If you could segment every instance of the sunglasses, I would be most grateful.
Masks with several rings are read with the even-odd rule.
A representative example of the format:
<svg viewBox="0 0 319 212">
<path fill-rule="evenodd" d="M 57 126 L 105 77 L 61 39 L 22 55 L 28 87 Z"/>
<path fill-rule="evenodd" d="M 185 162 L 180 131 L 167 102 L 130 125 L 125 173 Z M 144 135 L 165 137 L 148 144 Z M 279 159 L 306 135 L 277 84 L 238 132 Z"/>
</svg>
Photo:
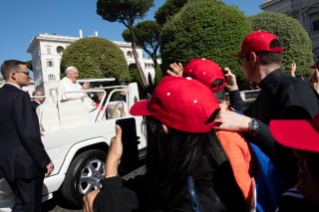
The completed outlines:
<svg viewBox="0 0 319 212">
<path fill-rule="evenodd" d="M 30 75 L 30 74 L 29 70 L 28 72 L 22 72 L 24 71 L 19 72 L 15 71 L 17 73 L 22 73 L 28 76 Z"/>
<path fill-rule="evenodd" d="M 243 62 L 243 60 L 246 56 L 248 54 L 246 54 L 243 56 L 238 58 L 238 62 L 241 66 Z"/>
</svg>

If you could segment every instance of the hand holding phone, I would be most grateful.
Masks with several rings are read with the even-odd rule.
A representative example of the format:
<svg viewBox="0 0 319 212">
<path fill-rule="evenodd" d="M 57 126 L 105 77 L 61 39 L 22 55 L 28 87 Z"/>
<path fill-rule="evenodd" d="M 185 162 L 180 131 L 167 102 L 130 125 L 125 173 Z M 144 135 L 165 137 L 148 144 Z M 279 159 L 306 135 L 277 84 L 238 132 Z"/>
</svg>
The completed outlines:
<svg viewBox="0 0 319 212">
<path fill-rule="evenodd" d="M 123 152 L 122 135 L 122 130 L 120 126 L 116 125 L 116 136 L 112 138 L 110 145 L 108 154 L 106 162 L 106 165 L 105 176 L 114 175 L 118 174 L 118 167 L 120 163 Z"/>
<path fill-rule="evenodd" d="M 129 172 L 132 171 L 137 168 L 139 160 L 138 150 L 138 146 L 136 130 L 136 126 L 135 119 L 133 118 L 126 118 L 124 119 L 120 119 L 116 121 L 116 125 L 120 126 L 122 130 L 122 137 L 123 151 L 121 159 L 120 157 L 121 162 L 119 166 L 119 170 L 120 174 L 124 174 Z"/>
</svg>

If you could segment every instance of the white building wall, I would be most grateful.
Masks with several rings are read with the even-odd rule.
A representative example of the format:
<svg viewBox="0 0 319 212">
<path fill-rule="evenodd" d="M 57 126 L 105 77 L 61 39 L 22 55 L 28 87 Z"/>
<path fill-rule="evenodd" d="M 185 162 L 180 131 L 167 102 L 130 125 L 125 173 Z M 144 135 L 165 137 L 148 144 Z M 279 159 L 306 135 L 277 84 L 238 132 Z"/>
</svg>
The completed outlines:
<svg viewBox="0 0 319 212">
<path fill-rule="evenodd" d="M 312 48 L 314 55 L 315 59 L 319 54 L 319 30 L 315 30 L 313 26 L 313 21 L 319 21 L 319 0 L 265 0 L 263 5 L 259 7 L 265 11 L 275 12 L 285 14 L 298 20 L 305 29 L 309 36 L 312 41 Z"/>
<path fill-rule="evenodd" d="M 34 73 L 34 77 L 36 90 L 40 90 L 45 93 L 49 93 L 52 88 L 60 81 L 60 66 L 62 53 L 57 51 L 59 47 L 60 48 L 66 49 L 68 45 L 77 40 L 81 37 L 73 37 L 54 35 L 40 34 L 35 37 L 27 51 L 32 54 L 32 58 L 33 64 L 36 64 L 36 68 L 33 68 Z M 140 46 L 136 48 L 139 60 L 140 65 L 142 68 L 147 79 L 150 72 L 152 78 L 156 77 L 155 76 L 155 71 L 152 59 L 148 58 L 144 58 L 143 54 L 143 50 Z M 127 61 L 128 65 L 136 63 L 132 52 L 131 43 L 125 42 L 121 42 L 113 41 L 122 51 Z M 159 59 L 157 64 L 161 64 L 161 60 Z M 49 67 L 52 63 L 53 67 Z M 48 62 L 53 62 L 49 64 Z M 48 48 L 50 49 L 48 52 Z"/>
</svg>

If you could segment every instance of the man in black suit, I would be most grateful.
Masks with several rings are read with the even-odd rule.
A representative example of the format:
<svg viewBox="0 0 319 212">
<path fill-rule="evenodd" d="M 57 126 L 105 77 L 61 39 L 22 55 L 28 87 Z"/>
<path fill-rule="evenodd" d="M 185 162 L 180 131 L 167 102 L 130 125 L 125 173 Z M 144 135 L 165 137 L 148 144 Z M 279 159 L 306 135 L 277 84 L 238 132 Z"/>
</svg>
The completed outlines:
<svg viewBox="0 0 319 212">
<path fill-rule="evenodd" d="M 7 83 L 0 90 L 0 137 L 0 178 L 5 178 L 15 194 L 15 203 L 12 212 L 41 212 L 42 190 L 44 178 L 50 175 L 53 171 L 54 167 L 47 153 L 41 140 L 39 124 L 38 119 L 31 105 L 30 97 L 28 93 L 21 90 L 22 87 L 29 85 L 30 76 L 27 68 L 24 62 L 14 60 L 4 61 L 1 67 L 1 73 Z"/>
<path fill-rule="evenodd" d="M 31 104 L 33 108 L 35 112 L 37 108 L 44 100 L 44 97 L 35 97 L 31 103 Z M 32 94 L 32 96 L 43 96 L 43 93 L 40 91 L 34 91 Z"/>
</svg>

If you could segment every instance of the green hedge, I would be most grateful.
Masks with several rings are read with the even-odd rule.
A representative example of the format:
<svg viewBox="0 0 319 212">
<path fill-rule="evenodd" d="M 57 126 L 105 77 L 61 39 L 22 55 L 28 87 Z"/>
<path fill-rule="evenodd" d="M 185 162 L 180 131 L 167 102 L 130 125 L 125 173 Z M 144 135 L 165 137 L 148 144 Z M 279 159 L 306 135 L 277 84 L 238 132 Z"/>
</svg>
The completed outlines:
<svg viewBox="0 0 319 212">
<path fill-rule="evenodd" d="M 114 77 L 119 81 L 117 82 L 123 81 L 128 82 L 130 78 L 130 74 L 128 69 L 127 62 L 122 51 L 120 49 L 115 43 L 106 39 L 97 37 L 90 37 L 86 38 L 83 38 L 69 45 L 63 53 L 61 63 L 61 76 L 65 75 L 65 69 L 69 66 L 74 66 L 79 70 L 79 79 L 96 78 L 110 78 Z"/>
<path fill-rule="evenodd" d="M 224 3 L 220 1 L 206 0 L 191 0 L 181 10 L 181 11 L 166 22 L 162 30 L 161 37 L 161 52 L 163 65 L 162 68 L 163 71 L 168 69 L 170 63 L 176 62 L 180 62 L 185 66 L 192 58 L 204 58 L 212 60 L 222 67 L 228 67 L 239 77 L 244 78 L 244 73 L 241 66 L 236 59 L 230 59 L 240 51 L 242 42 L 247 35 L 252 32 L 250 24 L 244 13 L 234 6 L 228 6 Z"/>
<path fill-rule="evenodd" d="M 305 76 L 308 72 L 309 69 L 308 66 L 313 64 L 313 60 L 312 45 L 311 41 L 306 31 L 297 20 L 286 15 L 277 13 L 267 12 L 256 14 L 249 17 L 252 27 L 254 31 L 262 30 L 276 35 L 283 44 L 284 48 L 283 66 L 282 67 L 285 73 L 289 73 L 291 62 L 295 61 L 297 65 L 296 75 L 301 75 Z"/>
</svg>

